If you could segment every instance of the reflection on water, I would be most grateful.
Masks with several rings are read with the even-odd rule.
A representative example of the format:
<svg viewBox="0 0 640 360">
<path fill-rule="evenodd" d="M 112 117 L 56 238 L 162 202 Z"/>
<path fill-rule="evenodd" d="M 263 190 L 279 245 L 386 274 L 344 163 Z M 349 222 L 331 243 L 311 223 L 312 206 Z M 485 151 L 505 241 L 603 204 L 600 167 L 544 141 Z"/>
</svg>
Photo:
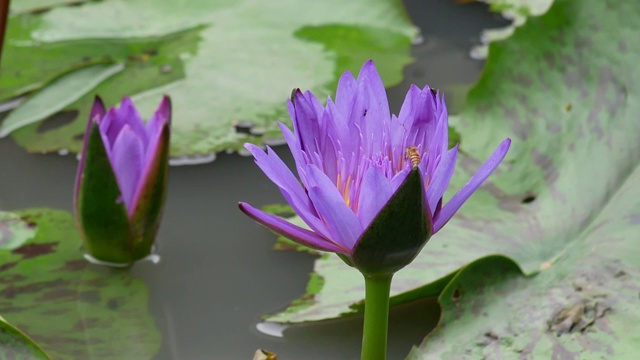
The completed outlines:
<svg viewBox="0 0 640 360">
<path fill-rule="evenodd" d="M 344 319 L 289 327 L 259 322 L 260 316 L 278 311 L 303 294 L 314 259 L 311 254 L 271 250 L 275 237 L 236 210 L 238 200 L 250 201 L 257 206 L 284 201 L 276 187 L 269 182 L 250 158 L 237 155 L 220 154 L 206 157 L 173 160 L 172 165 L 209 163 L 205 165 L 171 168 L 165 214 L 157 240 L 158 254 L 163 257 L 160 263 L 139 262 L 130 271 L 131 275 L 144 280 L 149 293 L 149 310 L 155 317 L 155 325 L 162 335 L 162 344 L 156 359 L 248 359 L 259 348 L 279 353 L 281 359 L 353 359 L 359 357 L 362 318 L 357 316 Z M 500 26 L 481 4 L 456 5 L 455 1 L 436 1 L 406 0 L 409 14 L 421 29 L 422 42 L 416 43 L 413 52 L 417 62 L 405 69 L 406 81 L 390 91 L 391 110 L 397 112 L 410 83 L 446 89 L 451 86 L 473 82 L 481 71 L 481 64 L 469 58 L 469 49 L 476 44 L 481 28 Z M 9 210 L 43 206 L 71 211 L 74 179 L 77 162 L 75 156 L 30 156 L 15 145 L 12 139 L 3 139 L 0 143 L 0 165 L 4 172 L 0 179 L 0 209 Z M 390 313 L 389 359 L 401 359 L 438 323 L 439 311 L 434 298 L 395 307 Z M 155 330 L 137 330 L 129 342 L 145 336 L 152 338 Z M 286 148 L 282 147 L 275 150 L 292 167 L 293 161 Z M 128 323 L 119 321 L 117 333 L 127 334 Z M 135 313 L 124 313 L 122 309 L 113 309 L 116 320 Z M 89 315 L 93 310 L 86 308 L 82 312 Z M 457 95 L 448 93 L 448 101 Z M 51 328 L 50 337 L 58 331 Z"/>
</svg>

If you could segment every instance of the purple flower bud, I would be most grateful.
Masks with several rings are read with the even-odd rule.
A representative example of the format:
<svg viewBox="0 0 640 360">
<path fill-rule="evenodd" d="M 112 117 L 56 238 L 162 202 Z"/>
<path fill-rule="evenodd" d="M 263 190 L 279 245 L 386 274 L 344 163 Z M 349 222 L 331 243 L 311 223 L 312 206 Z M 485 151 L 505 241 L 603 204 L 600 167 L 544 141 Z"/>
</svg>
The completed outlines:
<svg viewBox="0 0 640 360">
<path fill-rule="evenodd" d="M 170 134 L 171 107 L 169 98 L 165 96 L 154 116 L 145 124 L 129 98 L 124 98 L 120 107 L 106 110 L 99 97 L 95 100 L 84 137 L 84 144 L 77 173 L 74 198 L 76 219 L 83 236 L 87 252 L 95 259 L 113 264 L 130 264 L 150 254 L 160 221 L 166 195 Z"/>
<path fill-rule="evenodd" d="M 254 157 L 257 164 L 280 189 L 284 197 L 311 230 L 304 229 L 244 203 L 239 204 L 242 211 L 268 228 L 296 242 L 318 250 L 336 252 L 347 262 L 365 273 L 394 272 L 411 262 L 430 237 L 444 226 L 471 195 L 498 166 L 508 151 L 510 139 L 504 140 L 473 177 L 443 206 L 443 197 L 454 171 L 459 147 L 448 149 L 448 113 L 442 94 L 426 86 L 423 90 L 412 84 L 398 116 L 390 114 L 386 92 L 373 62 L 369 61 L 363 66 L 356 80 L 348 71 L 341 76 L 334 101 L 329 97 L 325 106 L 310 92 L 294 91 L 288 105 L 294 131 L 281 124 L 282 132 L 295 160 L 298 179 L 270 148 L 265 151 L 251 144 L 245 145 Z"/>
</svg>

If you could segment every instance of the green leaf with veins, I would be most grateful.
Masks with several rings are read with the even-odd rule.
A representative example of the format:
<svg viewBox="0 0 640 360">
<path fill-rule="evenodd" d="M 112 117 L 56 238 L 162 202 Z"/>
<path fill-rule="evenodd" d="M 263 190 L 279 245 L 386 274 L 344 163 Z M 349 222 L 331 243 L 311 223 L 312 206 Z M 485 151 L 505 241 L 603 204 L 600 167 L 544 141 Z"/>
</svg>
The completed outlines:
<svg viewBox="0 0 640 360">
<path fill-rule="evenodd" d="M 161 336 L 152 317 L 147 310 L 148 290 L 142 280 L 133 277 L 125 270 L 114 270 L 91 265 L 82 257 L 81 242 L 73 217 L 68 212 L 40 209 L 15 212 L 21 219 L 36 229 L 35 236 L 12 250 L 0 250 L 0 313 L 31 336 L 53 359 L 148 359 L 154 357 L 160 348 Z"/>
<path fill-rule="evenodd" d="M 535 358 L 600 356 L 611 358 L 610 352 L 622 356 L 638 346 L 639 321 L 638 302 L 640 211 L 637 200 L 640 196 L 640 120 L 640 89 L 640 36 L 640 4 L 634 2 L 557 0 L 544 16 L 530 18 L 507 40 L 492 43 L 483 75 L 471 92 L 461 113 L 451 122 L 464 139 L 460 161 L 445 201 L 462 186 L 502 139 L 512 137 L 512 148 L 500 168 L 439 233 L 435 234 L 418 258 L 394 277 L 392 301 L 399 303 L 441 293 L 444 313 L 440 328 L 434 333 L 433 346 L 427 338 L 424 347 L 411 353 L 414 358 L 519 358 L 528 351 Z M 314 289 L 314 296 L 304 297 L 307 307 L 296 306 L 268 318 L 282 323 L 327 319 L 357 313 L 364 294 L 359 274 L 333 255 L 316 260 L 314 276 L 324 279 L 322 290 Z M 556 333 L 574 322 L 577 318 L 573 333 L 556 337 Z"/>
<path fill-rule="evenodd" d="M 108 91 L 111 106 L 124 95 L 134 95 L 134 101 L 144 114 L 151 114 L 164 93 L 171 95 L 173 108 L 172 156 L 197 156 L 229 149 L 238 150 L 245 141 L 268 142 L 280 137 L 276 120 L 289 122 L 285 102 L 293 86 L 312 90 L 320 97 L 328 95 L 345 67 L 355 71 L 369 58 L 375 59 L 386 85 L 393 85 L 401 80 L 403 67 L 411 62 L 410 43 L 416 31 L 404 13 L 401 3 L 392 0 L 318 1 L 281 0 L 269 2 L 188 0 L 177 6 L 172 2 L 159 2 L 152 0 L 113 0 L 100 2 L 91 2 L 75 7 L 59 7 L 45 13 L 12 17 L 5 54 L 8 58 L 19 55 L 34 64 L 28 69 L 39 69 L 38 62 L 47 63 L 49 55 L 37 56 L 45 47 L 65 47 L 69 57 L 53 59 L 58 67 L 50 66 L 45 75 L 42 70 L 27 70 L 33 72 L 41 72 L 39 76 L 14 75 L 26 67 L 13 59 L 1 71 L 15 76 L 0 79 L 1 99 L 41 86 L 54 76 L 83 60 L 75 54 L 82 43 L 102 54 L 101 45 L 139 39 L 156 39 L 200 26 L 197 51 L 167 48 L 166 56 L 179 59 L 184 66 L 183 76 L 160 82 L 162 64 L 154 63 L 154 71 L 135 74 L 135 82 L 128 69 L 136 65 L 129 62 L 120 79 L 116 76 L 106 81 L 95 92 Z M 36 125 L 14 132 L 15 139 L 30 151 L 38 152 L 65 149 L 77 150 L 86 117 L 77 116 L 73 121 L 52 131 L 39 131 Z M 240 120 L 253 122 L 256 136 L 236 133 L 233 123 Z M 76 113 L 90 108 L 91 96 L 87 96 L 65 108 Z M 108 58 L 130 58 L 131 52 L 113 55 L 106 51 Z M 135 84 L 116 90 L 123 80 Z M 154 61 L 155 57 L 151 54 L 148 61 Z"/>
</svg>

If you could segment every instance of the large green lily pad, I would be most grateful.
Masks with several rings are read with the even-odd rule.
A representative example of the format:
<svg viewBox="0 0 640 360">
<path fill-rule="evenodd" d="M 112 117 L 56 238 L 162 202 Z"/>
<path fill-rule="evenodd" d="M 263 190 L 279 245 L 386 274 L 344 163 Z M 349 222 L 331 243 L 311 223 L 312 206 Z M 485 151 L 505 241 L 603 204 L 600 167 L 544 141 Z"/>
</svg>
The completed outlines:
<svg viewBox="0 0 640 360">
<path fill-rule="evenodd" d="M 558 0 L 545 16 L 529 18 L 509 39 L 491 44 L 490 54 L 482 77 L 470 93 L 466 104 L 454 125 L 464 139 L 461 149 L 464 153 L 445 199 L 466 182 L 470 176 L 503 138 L 512 137 L 512 147 L 504 163 L 490 179 L 463 207 L 458 215 L 431 240 L 413 263 L 394 277 L 393 292 L 395 302 L 410 301 L 421 296 L 438 294 L 461 268 L 481 258 L 499 254 L 512 260 L 525 275 L 532 275 L 553 269 L 557 261 L 575 261 L 571 266 L 597 266 L 589 272 L 605 272 L 605 262 L 586 265 L 570 254 L 583 246 L 589 230 L 597 227 L 608 209 L 615 209 L 615 199 L 628 187 L 639 187 L 628 180 L 640 162 L 640 130 L 638 93 L 640 44 L 638 40 L 640 5 L 629 2 Z M 314 284 L 320 284 L 285 312 L 269 317 L 274 322 L 299 322 L 332 318 L 357 312 L 363 295 L 363 283 L 356 271 L 347 267 L 335 256 L 324 256 L 315 263 Z M 640 231 L 637 219 L 619 223 L 632 228 L 627 234 Z M 630 236 L 621 247 L 633 247 L 638 238 Z M 629 209 L 620 209 L 618 216 L 630 218 Z"/>
<path fill-rule="evenodd" d="M 151 359 L 160 349 L 161 336 L 152 317 L 147 310 L 148 291 L 143 281 L 133 277 L 125 270 L 112 270 L 92 265 L 82 258 L 80 237 L 72 217 L 68 212 L 48 210 L 28 210 L 17 213 L 22 219 L 37 228 L 35 237 L 12 250 L 0 250 L 0 313 L 31 336 L 53 359 Z"/>
<path fill-rule="evenodd" d="M 77 66 L 81 61 L 94 61 L 101 56 L 125 63 L 126 67 L 121 73 L 106 80 L 94 91 L 65 108 L 71 120 L 51 131 L 44 131 L 36 124 L 13 132 L 16 140 L 30 151 L 79 150 L 79 137 L 94 93 L 104 94 L 108 105 L 114 105 L 122 96 L 132 95 L 144 114 L 150 115 L 166 92 L 171 96 L 174 110 L 172 144 L 172 156 L 198 156 L 228 149 L 239 149 L 243 141 L 270 142 L 281 138 L 276 120 L 289 122 L 284 102 L 293 87 L 312 89 L 322 98 L 333 89 L 339 74 L 347 68 L 355 71 L 369 58 L 375 59 L 387 86 L 400 82 L 403 67 L 411 61 L 409 44 L 416 31 L 404 13 L 401 3 L 393 0 L 319 1 L 282 0 L 261 2 L 192 0 L 175 3 L 150 0 L 105 0 L 72 7 L 57 7 L 45 13 L 17 15 L 11 18 L 2 72 L 0 100 L 46 85 L 52 78 Z M 180 34 L 197 28 L 198 40 L 185 47 L 172 41 Z M 255 125 L 251 134 L 237 132 L 233 124 L 238 121 L 249 121 Z M 42 52 L 47 48 L 64 49 L 64 54 Z M 112 46 L 129 42 L 138 43 L 137 47 Z"/>
</svg>

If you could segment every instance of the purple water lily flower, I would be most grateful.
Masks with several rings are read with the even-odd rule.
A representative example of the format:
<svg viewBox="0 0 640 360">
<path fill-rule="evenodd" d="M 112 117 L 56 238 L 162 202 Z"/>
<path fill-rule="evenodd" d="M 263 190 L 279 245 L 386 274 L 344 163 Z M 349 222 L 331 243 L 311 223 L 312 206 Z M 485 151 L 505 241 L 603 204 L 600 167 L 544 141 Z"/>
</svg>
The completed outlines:
<svg viewBox="0 0 640 360">
<path fill-rule="evenodd" d="M 339 253 L 348 260 L 352 257 L 368 228 L 405 181 L 412 169 L 417 168 L 423 185 L 422 205 L 429 229 L 424 235 L 423 246 L 430 235 L 440 230 L 500 163 L 508 151 L 510 139 L 504 140 L 470 180 L 443 206 L 443 196 L 453 174 L 458 154 L 458 146 L 448 149 L 448 113 L 443 97 L 439 92 L 428 87 L 421 89 L 412 84 L 398 116 L 391 115 L 384 87 L 373 61 L 365 63 L 356 79 L 347 71 L 340 77 L 334 103 L 329 96 L 326 107 L 310 92 L 295 91 L 288 103 L 289 112 L 293 122 L 293 133 L 286 125 L 279 125 L 295 161 L 298 179 L 271 148 L 266 151 L 252 144 L 245 145 L 267 177 L 279 187 L 286 200 L 311 230 L 304 229 L 244 203 L 239 203 L 240 209 L 252 218 L 275 232 L 314 249 Z"/>
<path fill-rule="evenodd" d="M 164 97 L 154 116 L 145 125 L 130 98 L 124 98 L 120 107 L 106 110 L 101 100 L 96 98 L 91 113 L 84 139 L 84 145 L 76 178 L 75 201 L 76 218 L 83 235 L 88 254 L 101 261 L 122 264 L 129 264 L 150 254 L 160 220 L 166 193 L 170 131 L 171 105 L 168 97 Z"/>
</svg>

